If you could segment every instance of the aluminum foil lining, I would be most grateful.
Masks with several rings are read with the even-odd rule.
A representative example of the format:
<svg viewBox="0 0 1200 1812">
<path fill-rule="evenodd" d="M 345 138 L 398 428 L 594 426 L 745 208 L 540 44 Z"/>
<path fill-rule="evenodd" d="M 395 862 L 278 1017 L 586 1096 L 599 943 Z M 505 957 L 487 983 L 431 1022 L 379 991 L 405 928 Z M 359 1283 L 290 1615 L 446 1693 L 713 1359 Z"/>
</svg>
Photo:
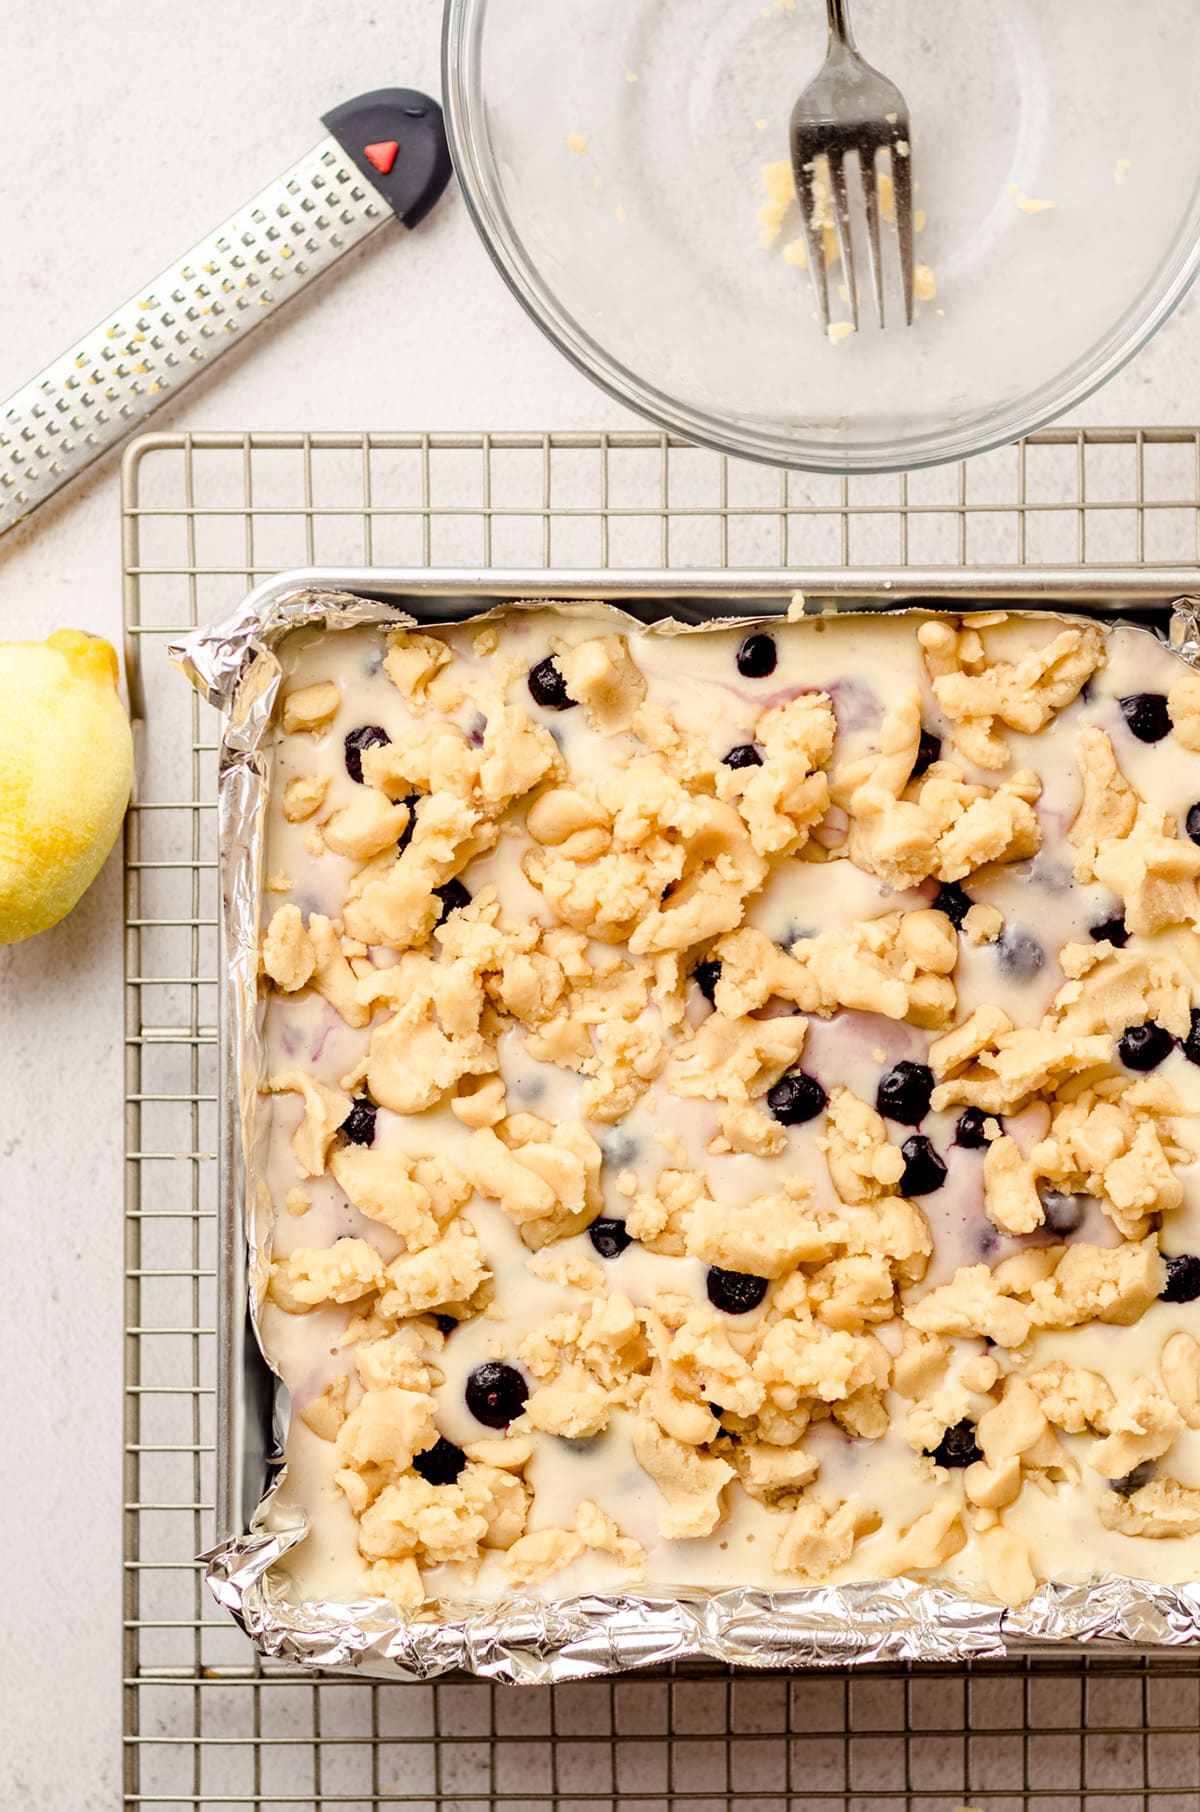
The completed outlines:
<svg viewBox="0 0 1200 1812">
<path fill-rule="evenodd" d="M 698 1658 L 762 1669 L 910 1661 L 951 1663 L 1084 1643 L 1111 1642 L 1140 1650 L 1200 1642 L 1200 1582 L 1169 1586 L 1107 1574 L 1079 1584 L 1047 1583 L 1016 1610 L 977 1600 L 947 1585 L 906 1579 L 775 1592 L 752 1588 L 710 1593 L 673 1588 L 545 1601 L 519 1596 L 481 1606 L 446 1602 L 410 1615 L 379 1598 L 351 1604 L 287 1598 L 287 1554 L 305 1537 L 306 1525 L 266 1528 L 273 1488 L 260 1501 L 245 1532 L 233 1533 L 202 1555 L 208 1586 L 265 1657 L 304 1666 L 422 1681 L 453 1670 L 517 1684 L 547 1684 Z M 270 1204 L 254 1185 L 261 1055 L 257 976 L 261 880 L 272 717 L 281 671 L 274 649 L 297 627 L 416 626 L 420 619 L 388 603 L 338 591 L 306 589 L 249 598 L 235 614 L 167 651 L 199 691 L 226 716 L 219 757 L 218 824 L 228 988 L 223 1019 L 236 1085 L 231 1103 L 247 1254 L 248 1307 L 255 1334 L 269 1266 Z M 1200 597 L 1175 600 L 1165 638 L 1184 661 L 1200 668 Z M 467 597 L 454 620 L 477 620 L 518 608 L 545 609 L 547 599 L 474 608 Z M 727 617 L 690 624 L 665 616 L 652 627 L 667 634 L 726 626 Z M 565 615 L 590 611 L 598 599 L 555 604 Z M 503 575 L 490 574 L 487 595 L 493 600 Z M 629 626 L 642 629 L 647 619 L 629 615 Z M 664 601 L 672 578 L 663 574 Z"/>
</svg>

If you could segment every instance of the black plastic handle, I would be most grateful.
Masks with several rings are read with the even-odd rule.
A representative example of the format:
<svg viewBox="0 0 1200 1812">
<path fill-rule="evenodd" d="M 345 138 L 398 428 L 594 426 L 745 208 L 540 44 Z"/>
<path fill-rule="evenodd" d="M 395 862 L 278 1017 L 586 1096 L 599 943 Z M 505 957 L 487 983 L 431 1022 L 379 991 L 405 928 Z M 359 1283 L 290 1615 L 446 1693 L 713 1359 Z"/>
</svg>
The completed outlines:
<svg viewBox="0 0 1200 1812">
<path fill-rule="evenodd" d="M 446 188 L 452 169 L 441 107 L 430 97 L 416 90 L 393 88 L 370 92 L 341 104 L 323 116 L 322 122 L 357 168 L 386 201 L 406 227 L 413 228 L 427 214 Z"/>
</svg>

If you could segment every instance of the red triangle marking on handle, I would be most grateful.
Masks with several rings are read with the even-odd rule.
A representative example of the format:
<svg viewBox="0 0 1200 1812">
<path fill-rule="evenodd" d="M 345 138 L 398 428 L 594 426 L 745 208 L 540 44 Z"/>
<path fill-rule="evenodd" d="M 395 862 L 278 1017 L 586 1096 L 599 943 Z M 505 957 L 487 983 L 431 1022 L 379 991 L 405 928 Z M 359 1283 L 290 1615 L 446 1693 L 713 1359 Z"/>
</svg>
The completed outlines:
<svg viewBox="0 0 1200 1812">
<path fill-rule="evenodd" d="M 399 150 L 398 141 L 387 141 L 370 144 L 364 147 L 364 156 L 381 174 L 386 175 L 390 173 Z"/>
</svg>

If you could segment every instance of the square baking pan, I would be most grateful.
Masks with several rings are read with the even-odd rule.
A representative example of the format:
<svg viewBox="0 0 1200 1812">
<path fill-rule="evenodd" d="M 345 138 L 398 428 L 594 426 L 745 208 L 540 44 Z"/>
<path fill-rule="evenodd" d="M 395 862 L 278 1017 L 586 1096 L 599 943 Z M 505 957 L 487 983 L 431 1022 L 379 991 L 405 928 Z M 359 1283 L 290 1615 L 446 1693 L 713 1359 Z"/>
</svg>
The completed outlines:
<svg viewBox="0 0 1200 1812">
<path fill-rule="evenodd" d="M 1199 574 L 1193 569 L 1016 568 L 918 569 L 620 571 L 312 568 L 287 571 L 256 587 L 228 622 L 192 637 L 189 646 L 223 644 L 226 672 L 235 664 L 244 681 L 260 625 L 275 640 L 299 623 L 315 621 L 301 600 L 318 592 L 371 601 L 428 627 L 458 623 L 515 600 L 608 602 L 649 624 L 667 618 L 686 623 L 783 615 L 801 593 L 805 612 L 920 609 L 958 611 L 997 606 L 1131 621 L 1156 630 L 1189 655 L 1196 651 Z M 1066 1587 L 1053 1618 L 1022 1630 L 1020 1618 L 993 1607 L 985 1626 L 954 1609 L 959 1595 L 948 1588 L 923 1587 L 922 1596 L 942 1607 L 945 1626 L 929 1641 L 895 1626 L 872 1640 L 858 1606 L 841 1602 L 810 1631 L 791 1616 L 779 1620 L 779 1642 L 763 1645 L 714 1637 L 697 1615 L 685 1631 L 662 1632 L 620 1656 L 609 1627 L 604 1637 L 611 1659 L 605 1664 L 542 1631 L 521 1650 L 523 1662 L 495 1650 L 475 1670 L 499 1678 L 558 1679 L 701 1654 L 757 1667 L 908 1658 L 1078 1653 L 1082 1645 L 1130 1654 L 1195 1640 L 1200 1626 L 1200 1590 L 1152 1587 L 1127 1604 L 1118 1593 Z M 216 1524 L 225 1581 L 238 1575 L 239 1541 L 280 1468 L 286 1424 L 286 1394 L 263 1358 L 248 1313 L 246 1191 L 229 934 L 231 903 L 256 882 L 246 869 L 256 852 L 226 837 L 227 812 L 219 803 L 222 914 L 220 1068 Z M 310 1664 L 330 1666 L 329 1658 L 287 1642 L 273 1651 Z M 441 1671 L 441 1661 L 400 1666 L 409 1675 Z M 368 1643 L 345 1664 L 373 1667 Z M 205 661 L 196 659 L 192 676 L 204 690 Z M 213 1587 L 234 1610 L 235 1590 Z M 475 1665 L 460 1651 L 445 1666 Z M 220 787 L 228 776 L 223 745 Z"/>
</svg>

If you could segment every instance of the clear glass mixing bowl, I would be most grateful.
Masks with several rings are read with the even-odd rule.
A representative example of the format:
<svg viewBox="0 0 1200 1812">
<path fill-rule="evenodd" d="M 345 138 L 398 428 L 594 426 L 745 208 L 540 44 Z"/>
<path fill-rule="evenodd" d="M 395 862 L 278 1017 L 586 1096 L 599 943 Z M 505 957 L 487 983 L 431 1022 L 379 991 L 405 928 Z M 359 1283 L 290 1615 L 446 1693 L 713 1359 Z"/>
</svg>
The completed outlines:
<svg viewBox="0 0 1200 1812">
<path fill-rule="evenodd" d="M 770 249 L 759 243 L 764 164 L 786 158 L 789 109 L 825 51 L 821 0 L 446 0 L 443 41 L 445 105 L 454 161 L 467 202 L 497 265 L 530 314 L 568 357 L 617 398 L 671 430 L 733 454 L 823 471 L 882 471 L 952 460 L 1016 438 L 1077 404 L 1134 354 L 1183 296 L 1200 259 L 1200 111 L 1194 98 L 1200 41 L 1198 0 L 854 0 L 854 26 L 862 52 L 901 86 L 911 110 L 917 203 L 927 217 L 917 255 L 935 274 L 937 297 L 920 303 L 916 325 L 878 330 L 866 287 L 858 334 L 833 344 L 818 330 L 807 275 L 781 254 L 800 229 L 794 210 Z"/>
</svg>

